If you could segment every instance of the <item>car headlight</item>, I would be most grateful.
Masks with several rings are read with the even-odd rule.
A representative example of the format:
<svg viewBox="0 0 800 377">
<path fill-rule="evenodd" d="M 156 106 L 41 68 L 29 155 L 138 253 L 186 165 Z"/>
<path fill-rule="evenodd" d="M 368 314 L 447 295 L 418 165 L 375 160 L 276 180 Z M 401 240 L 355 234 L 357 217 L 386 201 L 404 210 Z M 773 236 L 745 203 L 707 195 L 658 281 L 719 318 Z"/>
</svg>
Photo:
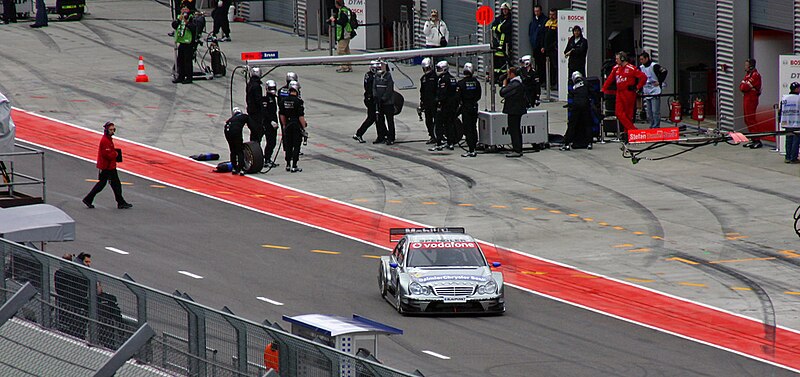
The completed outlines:
<svg viewBox="0 0 800 377">
<path fill-rule="evenodd" d="M 412 282 L 409 286 L 409 290 L 411 294 L 416 295 L 429 295 L 430 293 L 430 288 L 422 285 L 416 282 Z"/>
<path fill-rule="evenodd" d="M 485 284 L 478 287 L 478 294 L 492 294 L 496 293 L 497 289 L 497 285 L 494 280 L 491 280 Z"/>
</svg>

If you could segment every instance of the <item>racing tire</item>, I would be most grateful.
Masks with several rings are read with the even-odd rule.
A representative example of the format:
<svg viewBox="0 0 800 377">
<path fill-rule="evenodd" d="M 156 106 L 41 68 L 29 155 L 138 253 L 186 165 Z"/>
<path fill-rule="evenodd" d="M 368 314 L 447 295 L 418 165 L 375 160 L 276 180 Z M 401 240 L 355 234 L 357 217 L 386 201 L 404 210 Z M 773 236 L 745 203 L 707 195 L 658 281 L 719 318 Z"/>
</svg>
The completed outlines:
<svg viewBox="0 0 800 377">
<path fill-rule="evenodd" d="M 795 230 L 796 234 L 800 237 L 800 218 L 799 218 L 795 220 L 794 225 Z"/>
<path fill-rule="evenodd" d="M 792 217 L 796 220 L 800 219 L 800 206 L 798 206 L 794 213 L 794 217 Z"/>
<path fill-rule="evenodd" d="M 387 293 L 387 289 L 382 265 L 379 265 L 378 284 L 381 297 L 386 298 Z"/>
<path fill-rule="evenodd" d="M 248 141 L 243 144 L 244 160 L 244 169 L 245 173 L 250 174 L 259 173 L 263 168 L 264 164 L 264 160 L 263 151 L 261 148 L 260 143 L 253 141 Z"/>
<path fill-rule="evenodd" d="M 405 317 L 406 313 L 405 309 L 404 309 L 401 301 L 400 294 L 399 290 L 398 290 L 395 295 L 396 299 L 395 301 L 396 307 L 397 312 L 401 315 Z"/>
</svg>

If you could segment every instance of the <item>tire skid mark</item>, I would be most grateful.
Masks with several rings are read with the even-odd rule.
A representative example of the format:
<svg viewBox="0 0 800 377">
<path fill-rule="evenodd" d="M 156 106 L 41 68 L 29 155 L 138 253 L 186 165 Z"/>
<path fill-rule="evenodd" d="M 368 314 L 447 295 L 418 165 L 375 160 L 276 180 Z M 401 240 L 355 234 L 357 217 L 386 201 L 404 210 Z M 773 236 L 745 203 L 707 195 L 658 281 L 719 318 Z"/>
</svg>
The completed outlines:
<svg viewBox="0 0 800 377">
<path fill-rule="evenodd" d="M 366 167 L 359 165 L 327 155 L 318 154 L 314 156 L 314 159 L 333 165 L 346 169 L 362 173 L 367 175 L 375 181 L 379 182 L 384 188 L 384 194 L 385 192 L 385 185 L 382 185 L 384 181 L 391 183 L 399 188 L 403 188 L 403 183 L 396 179 L 381 173 L 376 172 Z"/>
<path fill-rule="evenodd" d="M 40 29 L 33 31 L 38 40 L 48 49 L 52 49 L 57 51 L 57 53 L 61 53 L 62 51 L 60 47 L 56 41 L 46 33 Z"/>
<path fill-rule="evenodd" d="M 477 184 L 475 180 L 467 175 L 448 168 L 441 164 L 422 158 L 416 157 L 403 153 L 387 149 L 382 149 L 379 153 L 420 165 L 428 167 L 438 172 L 444 176 L 449 176 L 460 179 L 470 189 L 474 188 Z"/>
<path fill-rule="evenodd" d="M 768 188 L 758 187 L 747 184 L 740 182 L 729 180 L 722 178 L 706 176 L 702 176 L 704 178 L 717 181 L 722 182 L 733 185 L 746 190 L 756 192 L 760 194 L 765 194 L 790 201 L 794 204 L 800 203 L 800 196 L 793 195 L 788 191 L 779 192 Z"/>
</svg>

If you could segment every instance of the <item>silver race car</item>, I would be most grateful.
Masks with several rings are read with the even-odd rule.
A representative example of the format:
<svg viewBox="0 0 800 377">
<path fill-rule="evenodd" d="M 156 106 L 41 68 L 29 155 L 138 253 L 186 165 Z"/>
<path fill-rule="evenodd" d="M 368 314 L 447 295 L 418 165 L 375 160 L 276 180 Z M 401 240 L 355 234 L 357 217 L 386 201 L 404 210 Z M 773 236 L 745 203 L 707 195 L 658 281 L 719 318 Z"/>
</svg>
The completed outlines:
<svg viewBox="0 0 800 377">
<path fill-rule="evenodd" d="M 503 274 L 490 268 L 500 266 L 499 262 L 489 264 L 475 239 L 464 233 L 464 228 L 391 228 L 390 233 L 390 240 L 397 243 L 390 256 L 381 256 L 378 274 L 379 289 L 382 296 L 396 307 L 399 313 L 427 313 L 431 312 L 446 313 L 476 312 L 481 313 L 501 313 L 505 312 Z"/>
</svg>

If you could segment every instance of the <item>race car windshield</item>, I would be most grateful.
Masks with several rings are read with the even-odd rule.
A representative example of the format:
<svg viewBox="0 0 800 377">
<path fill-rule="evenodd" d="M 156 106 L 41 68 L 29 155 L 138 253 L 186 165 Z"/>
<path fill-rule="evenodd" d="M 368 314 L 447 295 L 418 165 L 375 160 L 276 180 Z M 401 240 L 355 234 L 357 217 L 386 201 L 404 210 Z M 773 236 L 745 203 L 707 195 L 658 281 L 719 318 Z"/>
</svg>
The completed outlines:
<svg viewBox="0 0 800 377">
<path fill-rule="evenodd" d="M 485 265 L 485 261 L 480 251 L 474 242 L 413 242 L 409 244 L 408 267 L 450 267 L 454 266 L 465 267 L 479 267 Z"/>
</svg>

